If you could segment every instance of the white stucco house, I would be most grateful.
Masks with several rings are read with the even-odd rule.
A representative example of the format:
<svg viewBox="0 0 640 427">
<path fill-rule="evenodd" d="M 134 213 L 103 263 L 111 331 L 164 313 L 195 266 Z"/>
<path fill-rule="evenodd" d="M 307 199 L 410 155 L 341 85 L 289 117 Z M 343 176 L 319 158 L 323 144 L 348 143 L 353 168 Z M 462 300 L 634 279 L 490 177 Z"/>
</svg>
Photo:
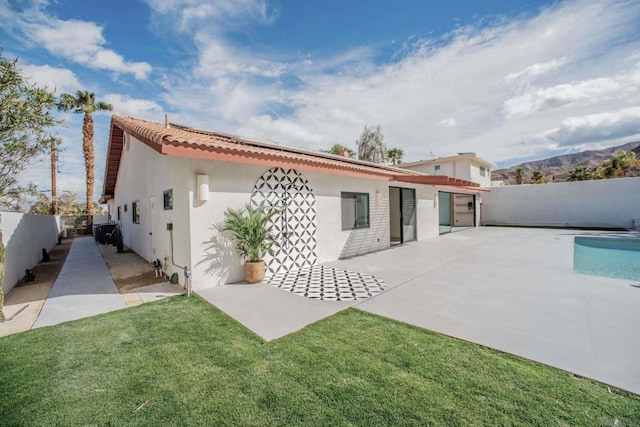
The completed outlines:
<svg viewBox="0 0 640 427">
<path fill-rule="evenodd" d="M 102 201 L 108 204 L 111 219 L 120 223 L 125 244 L 148 261 L 161 260 L 170 274 L 178 271 L 183 282 L 182 270 L 185 266 L 191 271 L 193 289 L 200 289 L 242 280 L 243 272 L 232 245 L 214 229 L 214 224 L 221 224 L 226 208 L 239 208 L 248 203 L 275 206 L 280 212 L 271 225 L 280 243 L 274 256 L 267 259 L 268 275 L 388 248 L 393 245 L 438 236 L 442 231 L 442 216 L 451 216 L 448 203 L 441 202 L 454 194 L 466 195 L 474 205 L 467 209 L 473 225 L 479 224 L 478 194 L 487 191 L 475 182 L 371 163 L 323 153 L 250 140 L 173 124 L 163 124 L 125 116 L 112 115 Z"/>
</svg>

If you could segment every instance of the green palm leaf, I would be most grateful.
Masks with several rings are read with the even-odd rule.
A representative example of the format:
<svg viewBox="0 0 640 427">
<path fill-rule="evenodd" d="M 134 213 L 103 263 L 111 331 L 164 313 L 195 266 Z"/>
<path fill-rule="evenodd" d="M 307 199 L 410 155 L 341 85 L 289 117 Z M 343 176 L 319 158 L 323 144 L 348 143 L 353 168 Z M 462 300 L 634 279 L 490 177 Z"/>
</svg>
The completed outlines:
<svg viewBox="0 0 640 427">
<path fill-rule="evenodd" d="M 273 249 L 277 242 L 273 234 L 270 230 L 269 222 L 273 216 L 277 214 L 276 210 L 267 210 L 266 206 L 261 206 L 254 208 L 248 203 L 244 208 L 236 210 L 229 208 L 224 212 L 224 222 L 222 228 L 218 231 L 225 232 L 230 232 L 235 243 L 235 247 L 240 257 L 249 262 L 258 262 L 267 254 L 273 255 Z"/>
</svg>

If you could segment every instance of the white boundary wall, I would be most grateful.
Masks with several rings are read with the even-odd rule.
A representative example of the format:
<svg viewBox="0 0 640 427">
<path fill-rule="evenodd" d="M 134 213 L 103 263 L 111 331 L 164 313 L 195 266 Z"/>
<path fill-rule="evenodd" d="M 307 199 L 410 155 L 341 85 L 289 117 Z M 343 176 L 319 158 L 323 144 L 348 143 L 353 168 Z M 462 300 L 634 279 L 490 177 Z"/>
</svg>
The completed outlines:
<svg viewBox="0 0 640 427">
<path fill-rule="evenodd" d="M 490 193 L 482 194 L 482 225 L 507 225 L 621 228 L 631 229 L 635 226 L 640 228 L 640 177 L 531 185 L 517 185 L 502 187 L 493 187 Z"/>
<path fill-rule="evenodd" d="M 56 244 L 60 229 L 60 220 L 58 216 L 44 215 L 33 215 L 14 212 L 1 212 L 0 226 L 6 251 L 6 262 L 5 275 L 2 285 L 6 294 L 14 287 L 16 283 L 24 277 L 25 269 L 33 267 L 42 260 L 42 248 L 49 250 Z"/>
</svg>

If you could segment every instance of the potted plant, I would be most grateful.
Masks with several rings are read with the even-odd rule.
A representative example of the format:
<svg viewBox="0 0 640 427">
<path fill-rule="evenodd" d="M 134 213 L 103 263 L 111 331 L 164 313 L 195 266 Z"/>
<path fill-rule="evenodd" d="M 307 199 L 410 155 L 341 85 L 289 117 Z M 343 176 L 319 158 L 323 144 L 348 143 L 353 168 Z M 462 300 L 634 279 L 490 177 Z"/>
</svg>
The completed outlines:
<svg viewBox="0 0 640 427">
<path fill-rule="evenodd" d="M 259 283 L 265 278 L 266 267 L 263 257 L 267 254 L 273 255 L 273 247 L 278 243 L 268 227 L 269 220 L 278 212 L 274 210 L 268 210 L 263 206 L 254 208 L 248 203 L 244 208 L 236 210 L 229 208 L 224 212 L 224 222 L 220 231 L 225 232 L 230 232 L 239 256 L 244 260 L 245 280 L 249 283 Z"/>
</svg>

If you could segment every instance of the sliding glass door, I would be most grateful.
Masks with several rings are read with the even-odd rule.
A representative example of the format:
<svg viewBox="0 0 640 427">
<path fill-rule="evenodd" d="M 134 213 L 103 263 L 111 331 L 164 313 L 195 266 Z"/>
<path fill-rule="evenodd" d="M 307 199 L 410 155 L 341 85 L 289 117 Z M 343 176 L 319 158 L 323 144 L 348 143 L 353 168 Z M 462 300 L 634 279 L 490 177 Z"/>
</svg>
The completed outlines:
<svg viewBox="0 0 640 427">
<path fill-rule="evenodd" d="M 445 192 L 439 192 L 438 195 L 439 217 L 439 234 L 443 234 L 451 232 L 452 221 L 451 208 L 451 193 Z"/>
<path fill-rule="evenodd" d="M 394 245 L 416 240 L 416 198 L 414 189 L 394 187 L 389 187 L 390 228 L 390 237 L 391 245 Z"/>
<path fill-rule="evenodd" d="M 402 243 L 416 240 L 416 208 L 415 191 L 414 189 L 402 188 L 401 191 L 402 227 Z"/>
</svg>

